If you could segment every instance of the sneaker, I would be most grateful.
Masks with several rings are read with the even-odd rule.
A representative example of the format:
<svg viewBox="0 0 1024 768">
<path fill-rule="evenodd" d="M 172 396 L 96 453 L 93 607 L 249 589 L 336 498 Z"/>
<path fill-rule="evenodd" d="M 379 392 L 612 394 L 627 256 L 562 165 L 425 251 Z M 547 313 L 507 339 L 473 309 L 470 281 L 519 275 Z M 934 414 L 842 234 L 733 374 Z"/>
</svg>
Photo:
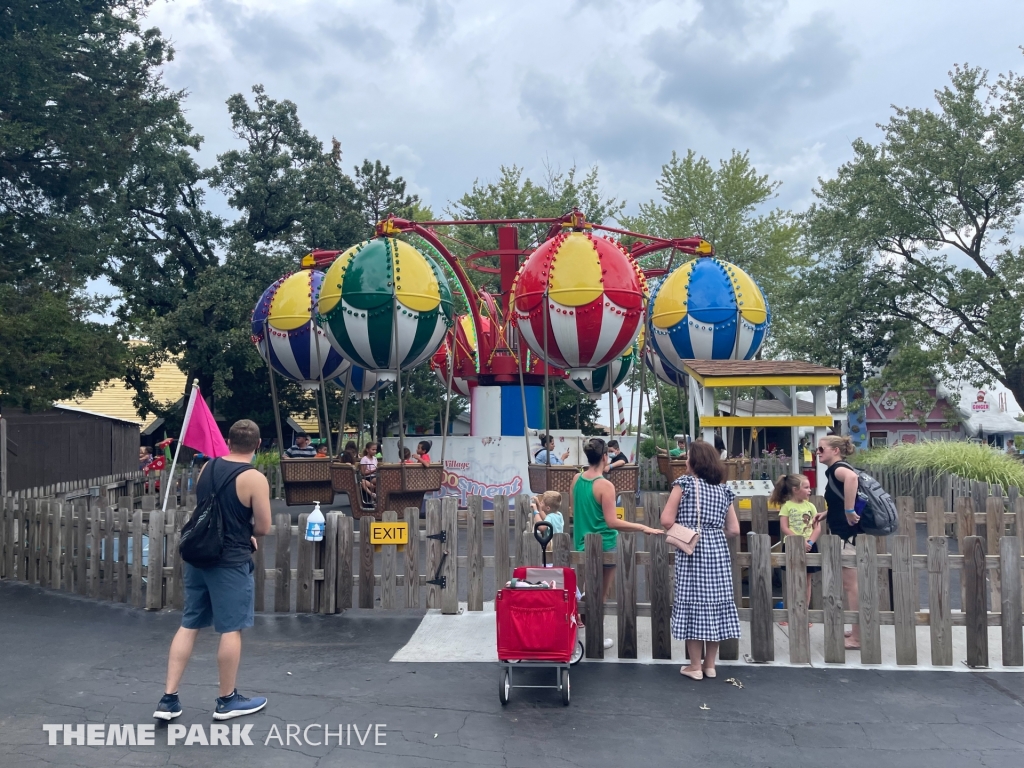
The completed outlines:
<svg viewBox="0 0 1024 768">
<path fill-rule="evenodd" d="M 164 694 L 161 699 L 155 712 L 153 714 L 153 718 L 168 721 L 178 717 L 182 714 L 182 708 L 177 694 Z"/>
<path fill-rule="evenodd" d="M 231 695 L 217 698 L 215 711 L 212 717 L 216 720 L 225 720 L 254 713 L 264 708 L 268 700 L 264 697 L 246 698 L 238 693 L 236 689 Z"/>
<path fill-rule="evenodd" d="M 604 641 L 604 645 L 603 643 L 605 649 L 609 649 L 613 647 L 614 642 L 612 638 L 605 638 Z"/>
</svg>

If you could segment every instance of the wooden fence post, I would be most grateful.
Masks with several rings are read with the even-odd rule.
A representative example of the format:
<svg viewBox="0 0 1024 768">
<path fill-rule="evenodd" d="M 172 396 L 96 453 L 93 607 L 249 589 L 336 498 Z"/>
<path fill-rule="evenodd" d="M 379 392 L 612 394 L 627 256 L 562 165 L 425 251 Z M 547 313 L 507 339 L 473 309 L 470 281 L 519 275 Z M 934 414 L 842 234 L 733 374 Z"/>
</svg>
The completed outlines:
<svg viewBox="0 0 1024 768">
<path fill-rule="evenodd" d="M 557 568 L 571 568 L 571 539 L 569 535 L 565 533 L 555 534 L 552 539 L 552 564 Z M 502 588 L 504 583 L 496 585 L 498 589 Z"/>
<path fill-rule="evenodd" d="M 315 590 L 313 574 L 314 564 L 314 551 L 315 543 L 307 540 L 305 536 L 309 513 L 303 513 L 298 516 L 298 553 L 296 577 L 296 600 L 295 609 L 296 613 L 309 613 L 314 611 L 315 604 Z"/>
<path fill-rule="evenodd" d="M 893 545 L 892 561 L 893 601 L 897 665 L 917 665 L 917 645 L 916 636 L 917 582 L 913 564 L 913 539 L 909 536 L 899 535 L 892 538 Z"/>
<path fill-rule="evenodd" d="M 131 580 L 132 578 L 131 604 L 135 607 L 139 608 L 143 607 L 143 540 L 144 532 L 143 513 L 141 509 L 132 511 L 132 549 Z M 85 594 L 86 572 L 86 521 L 84 508 L 78 507 L 78 530 L 77 539 L 79 543 L 78 560 L 76 564 L 76 591 L 80 594 Z"/>
<path fill-rule="evenodd" d="M 443 563 L 442 574 L 445 579 L 445 586 L 440 595 L 442 614 L 452 615 L 458 613 L 458 570 L 457 566 L 458 544 L 458 513 L 457 498 L 453 496 L 446 496 L 442 501 L 441 510 L 442 526 L 446 533 L 447 540 L 444 546 L 444 551 L 448 553 Z"/>
<path fill-rule="evenodd" d="M 758 534 L 763 534 L 767 535 L 769 531 L 768 524 L 768 516 L 767 497 L 761 496 L 755 496 L 751 498 L 751 531 Z"/>
<path fill-rule="evenodd" d="M 183 564 L 179 552 L 181 530 L 188 518 L 188 511 L 183 507 L 178 507 L 167 515 L 173 522 L 174 534 L 168 538 L 168 559 L 172 569 L 172 576 L 168 586 L 168 596 L 171 607 L 178 609 L 184 609 Z"/>
<path fill-rule="evenodd" d="M 101 555 L 102 545 L 102 533 L 101 529 L 102 511 L 98 506 L 94 506 L 89 513 L 91 537 L 88 550 L 89 558 L 89 578 L 88 596 L 95 598 L 100 596 Z M 162 607 L 162 573 L 156 583 L 161 587 L 156 598 L 157 603 L 155 607 L 150 608 L 151 600 L 147 593 L 147 610 L 157 610 Z M 153 549 L 152 530 L 150 536 L 150 549 Z M 160 562 L 162 568 L 163 562 L 161 545 Z M 161 528 L 159 541 L 162 542 L 163 532 Z M 151 587 L 151 579 L 147 577 L 147 585 Z M 150 521 L 151 529 L 153 517 L 151 513 Z M 152 552 L 151 554 L 150 564 L 152 564 Z"/>
<path fill-rule="evenodd" d="M 928 537 L 942 536 L 946 536 L 945 507 L 945 498 L 938 496 L 929 496 L 926 501 L 926 509 L 927 533 Z"/>
<path fill-rule="evenodd" d="M 1022 585 L 1020 561 L 1021 555 L 1021 539 L 1016 536 L 1005 536 L 1000 540 L 999 548 L 1002 583 L 1001 607 L 1002 659 L 1003 666 L 1024 666 L 1024 640 L 1022 640 Z"/>
<path fill-rule="evenodd" d="M 818 543 L 822 558 L 822 603 L 824 615 L 824 658 L 827 663 L 845 664 L 844 619 L 843 615 L 845 596 L 843 591 L 841 555 L 842 541 L 836 536 L 827 534 L 820 537 Z"/>
<path fill-rule="evenodd" d="M 330 615 L 336 613 L 338 568 L 339 559 L 338 536 L 341 512 L 328 512 L 325 518 L 325 524 L 323 544 L 323 567 L 324 577 L 320 590 L 319 613 Z"/>
<path fill-rule="evenodd" d="M 949 666 L 953 664 L 952 651 L 952 633 L 948 552 L 948 543 L 944 534 L 928 538 L 928 548 L 929 615 L 931 658 L 933 666 Z"/>
<path fill-rule="evenodd" d="M 404 573 L 405 583 L 405 601 L 406 607 L 419 609 L 420 603 L 420 588 L 419 559 L 420 525 L 419 508 L 407 507 L 404 512 L 404 517 L 408 525 L 409 542 L 406 546 L 404 559 L 405 567 Z"/>
<path fill-rule="evenodd" d="M 163 606 L 163 565 L 164 515 L 161 510 L 154 509 L 150 512 L 149 525 L 149 542 L 148 565 L 146 570 L 147 582 L 145 606 L 147 610 L 160 610 Z M 93 537 L 93 567 L 97 577 L 99 569 L 98 520 L 98 515 L 92 519 L 96 525 Z M 93 583 L 98 582 L 98 578 L 94 578 Z"/>
<path fill-rule="evenodd" d="M 615 576 L 616 588 L 618 651 L 618 659 L 637 659 L 637 625 L 636 621 L 637 603 L 637 591 L 635 545 L 635 533 L 619 533 L 616 557 L 616 572 Z"/>
<path fill-rule="evenodd" d="M 352 517 L 342 515 L 339 519 L 337 540 L 338 544 L 338 566 L 336 596 L 336 608 L 338 612 L 351 608 L 353 595 L 353 573 L 354 521 Z"/>
<path fill-rule="evenodd" d="M 118 531 L 117 584 L 116 600 L 122 603 L 127 602 L 128 596 L 128 567 L 127 558 L 130 529 L 129 521 L 130 513 L 128 507 L 118 507 L 117 511 Z M 72 582 L 71 557 L 73 545 L 73 539 L 71 538 L 72 522 L 69 503 L 66 516 L 68 537 L 67 556 L 68 561 L 66 575 L 68 587 L 70 591 Z"/>
<path fill-rule="evenodd" d="M 786 603 L 789 627 L 790 662 L 796 664 L 810 664 L 810 643 L 808 623 L 806 552 L 804 537 L 791 535 L 786 537 L 785 546 L 785 555 L 787 571 L 787 586 Z"/>
<path fill-rule="evenodd" d="M 540 546 L 532 531 L 528 530 L 524 530 L 521 535 L 522 543 L 521 549 L 522 555 L 521 560 L 518 564 L 520 567 L 525 566 L 540 566 L 542 561 L 542 554 Z"/>
<path fill-rule="evenodd" d="M 438 539 L 429 537 L 439 534 L 442 530 L 441 519 L 441 499 L 429 499 L 426 503 L 427 540 L 426 553 L 426 575 L 428 582 L 435 579 L 441 559 L 444 546 Z M 426 609 L 436 609 L 441 607 L 441 591 L 438 585 L 428 583 L 426 593 Z"/>
<path fill-rule="evenodd" d="M 515 497 L 515 526 L 516 538 L 515 542 L 516 552 L 515 562 L 517 567 L 529 565 L 526 561 L 527 553 L 526 548 L 528 541 L 522 536 L 525 531 L 532 531 L 530 497 L 525 494 L 520 494 Z"/>
<path fill-rule="evenodd" d="M 648 568 L 648 583 L 651 608 L 652 659 L 672 659 L 671 631 L 672 580 L 669 561 L 669 546 L 664 536 L 648 535 L 648 546 L 650 557 L 650 564 Z"/>
<path fill-rule="evenodd" d="M 983 540 L 977 536 L 967 536 L 964 541 L 963 556 L 963 572 L 962 577 L 966 594 L 964 609 L 966 616 L 967 638 L 967 666 L 974 668 L 984 668 L 989 666 L 987 622 L 986 567 L 984 545 Z"/>
<path fill-rule="evenodd" d="M 896 500 L 897 509 L 899 517 L 899 530 L 900 534 L 909 536 L 911 541 L 912 551 L 916 546 L 916 515 L 915 499 L 912 497 L 898 497 Z"/>
<path fill-rule="evenodd" d="M 774 661 L 774 633 L 770 539 L 768 534 L 759 534 L 752 531 L 748 534 L 748 546 L 751 564 L 749 574 L 751 619 L 751 656 L 754 662 Z"/>
<path fill-rule="evenodd" d="M 359 570 L 358 607 L 362 609 L 374 609 L 375 575 L 374 571 L 375 563 L 374 549 L 371 540 L 371 529 L 373 517 L 369 515 L 363 515 L 360 519 L 360 555 Z M 428 515 L 430 508 L 430 504 L 428 500 Z"/>
<path fill-rule="evenodd" d="M 963 555 L 966 537 L 975 536 L 975 520 L 972 499 L 967 496 L 955 499 L 955 507 L 956 529 L 959 554 Z M 967 599 L 964 572 L 960 572 L 961 611 L 964 611 Z"/>
<path fill-rule="evenodd" d="M 861 655 L 861 664 L 881 664 L 881 649 L 878 584 L 878 569 L 875 536 L 861 535 L 856 538 L 857 575 L 859 596 L 859 614 Z"/>
<path fill-rule="evenodd" d="M 382 556 L 381 581 L 381 609 L 393 609 L 398 607 L 397 592 L 397 544 L 386 544 L 381 547 Z M 385 511 L 382 516 L 382 521 L 394 523 L 398 521 L 397 511 Z"/>
<path fill-rule="evenodd" d="M 467 532 L 467 574 L 468 580 L 467 611 L 482 611 L 484 598 L 483 589 L 484 562 L 483 557 L 483 498 L 478 495 L 470 495 L 468 499 Z"/>
<path fill-rule="evenodd" d="M 1000 552 L 999 542 L 1005 533 L 1004 503 L 999 486 L 995 486 L 994 495 L 987 498 L 985 507 L 986 517 L 986 552 L 996 554 Z M 993 610 L 1001 604 L 1000 589 L 1000 569 L 994 569 L 989 572 L 989 576 L 991 597 L 990 604 Z"/>
<path fill-rule="evenodd" d="M 603 546 L 600 534 L 587 534 L 584 543 L 585 561 L 584 565 L 585 575 L 586 611 L 585 651 L 587 658 L 604 659 L 604 607 L 603 584 Z"/>
<path fill-rule="evenodd" d="M 278 513 L 275 517 L 275 583 L 274 612 L 290 612 L 291 608 L 291 517 L 289 513 Z"/>
<path fill-rule="evenodd" d="M 254 578 L 254 612 L 264 612 L 266 608 L 266 558 L 265 547 L 266 537 L 261 537 L 257 539 L 257 550 L 252 554 L 254 570 L 253 572 Z"/>
<path fill-rule="evenodd" d="M 510 559 L 509 554 L 509 505 L 507 496 L 500 495 L 494 497 L 494 514 L 493 518 L 495 573 L 495 581 L 496 589 L 501 589 L 508 580 L 510 575 L 509 570 Z"/>
</svg>

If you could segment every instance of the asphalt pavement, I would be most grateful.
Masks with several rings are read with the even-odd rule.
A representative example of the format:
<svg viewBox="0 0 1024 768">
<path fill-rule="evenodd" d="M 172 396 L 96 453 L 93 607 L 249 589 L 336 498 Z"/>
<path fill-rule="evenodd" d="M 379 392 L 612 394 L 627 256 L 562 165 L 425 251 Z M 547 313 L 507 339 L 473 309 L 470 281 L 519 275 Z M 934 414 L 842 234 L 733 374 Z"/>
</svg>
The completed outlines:
<svg viewBox="0 0 1024 768">
<path fill-rule="evenodd" d="M 672 665 L 582 663 L 571 670 L 571 705 L 564 707 L 554 690 L 515 690 L 508 706 L 499 704 L 497 664 L 397 663 L 388 661 L 418 627 L 423 611 L 349 611 L 337 616 L 260 615 L 246 635 L 238 688 L 247 695 L 264 694 L 271 700 L 264 712 L 232 721 L 236 746 L 203 746 L 214 737 L 211 716 L 216 690 L 216 635 L 202 633 L 180 692 L 185 711 L 173 733 L 160 723 L 153 732 L 153 745 L 116 745 L 125 725 L 147 725 L 161 692 L 168 644 L 181 616 L 172 610 L 155 613 L 0 581 L 0 765 L 6 768 L 52 765 L 97 766 L 427 766 L 450 765 L 554 766 L 693 765 L 724 766 L 918 766 L 924 767 L 1019 766 L 1024 762 L 1024 675 L 839 669 L 784 669 L 759 666 L 723 667 L 719 679 L 696 682 L 681 677 Z M 103 746 L 63 744 L 65 723 L 74 742 L 77 725 L 93 724 L 92 734 Z M 537 670 L 526 674 L 539 683 L 551 682 L 554 676 Z M 322 745 L 324 723 L 330 727 L 331 745 Z M 133 728 L 137 740 L 149 732 Z M 726 673 L 743 687 L 726 682 Z"/>
</svg>

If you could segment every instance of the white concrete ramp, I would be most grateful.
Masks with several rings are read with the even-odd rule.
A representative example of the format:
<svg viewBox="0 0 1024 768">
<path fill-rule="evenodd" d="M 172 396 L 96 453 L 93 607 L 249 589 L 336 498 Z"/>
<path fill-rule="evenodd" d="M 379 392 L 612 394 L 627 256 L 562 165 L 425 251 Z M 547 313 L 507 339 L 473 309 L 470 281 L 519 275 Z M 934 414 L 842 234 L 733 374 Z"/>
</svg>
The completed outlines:
<svg viewBox="0 0 1024 768">
<path fill-rule="evenodd" d="M 487 602 L 482 612 L 468 612 L 462 603 L 458 615 L 442 615 L 440 610 L 429 610 L 409 642 L 391 658 L 391 662 L 497 662 L 494 602 Z M 790 665 L 788 628 L 775 625 L 775 660 L 770 666 L 830 668 L 839 670 L 853 668 L 911 671 L 934 670 L 971 672 L 962 661 L 966 656 L 966 628 L 953 626 L 953 651 L 954 665 L 950 667 L 933 667 L 931 663 L 928 626 L 917 627 L 918 666 L 897 666 L 895 652 L 895 627 L 881 626 L 882 665 L 860 665 L 858 651 L 848 651 L 846 665 L 826 664 L 824 660 L 824 632 L 821 624 L 810 628 L 811 652 L 811 665 Z M 617 646 L 605 651 L 605 660 L 587 660 L 587 663 L 682 664 L 685 659 L 684 642 L 672 641 L 672 660 L 656 660 L 651 657 L 651 625 L 649 617 L 637 617 L 637 659 L 617 659 Z M 1000 627 L 989 627 L 989 645 L 990 667 L 987 671 L 1024 672 L 1024 668 L 1006 668 L 1002 666 Z M 750 649 L 749 624 L 741 622 L 740 661 L 720 661 L 723 666 L 748 664 Z M 605 616 L 606 637 L 616 638 L 617 633 L 616 616 Z"/>
</svg>

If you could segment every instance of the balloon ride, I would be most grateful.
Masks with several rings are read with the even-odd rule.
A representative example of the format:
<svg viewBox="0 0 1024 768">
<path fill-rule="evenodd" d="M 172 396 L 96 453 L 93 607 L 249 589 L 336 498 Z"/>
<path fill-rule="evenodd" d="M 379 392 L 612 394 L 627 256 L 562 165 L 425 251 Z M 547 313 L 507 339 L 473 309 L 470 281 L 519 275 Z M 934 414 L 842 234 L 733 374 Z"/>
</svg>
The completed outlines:
<svg viewBox="0 0 1024 768">
<path fill-rule="evenodd" d="M 698 237 L 667 239 L 591 223 L 576 209 L 558 218 L 416 222 L 390 216 L 378 223 L 374 237 L 341 250 L 314 250 L 302 259 L 301 269 L 274 282 L 262 295 L 250 320 L 253 340 L 269 367 L 280 444 L 284 443 L 274 374 L 321 394 L 315 402 L 332 459 L 283 458 L 281 463 L 288 504 L 330 501 L 336 491 L 347 493 L 356 517 L 419 506 L 424 494 L 441 487 L 452 397 L 469 398 L 471 436 L 523 435 L 529 456 L 531 434 L 550 429 L 546 404 L 553 379 L 595 399 L 615 396 L 641 357 L 657 382 L 683 386 L 683 361 L 694 357 L 750 359 L 762 345 L 771 319 L 766 299 L 752 278 L 739 268 L 714 258 L 712 245 Z M 342 431 L 332 446 L 331 425 L 345 425 L 350 398 L 360 405 L 360 430 L 364 429 L 363 403 L 372 398 L 375 418 L 381 389 L 394 381 L 399 421 L 402 425 L 406 376 L 426 363 L 442 385 L 439 463 L 379 464 L 374 488 L 368 490 L 356 467 L 341 460 Z M 533 491 L 566 490 L 579 468 L 530 463 L 529 480 Z M 494 227 L 498 248 L 463 255 L 468 244 L 450 234 L 460 226 Z M 612 469 L 617 490 L 636 490 L 637 466 Z M 546 232 L 524 248 L 518 243 L 522 225 L 546 225 Z M 341 393 L 341 421 L 329 413 L 328 387 Z M 671 251 L 667 268 L 642 268 L 652 254 Z M 677 252 L 697 257 L 672 269 Z M 662 278 L 652 293 L 646 280 Z M 406 430 L 398 430 L 400 456 Z M 629 249 L 618 238 L 629 237 Z M 470 280 L 473 271 L 485 277 Z"/>
</svg>

